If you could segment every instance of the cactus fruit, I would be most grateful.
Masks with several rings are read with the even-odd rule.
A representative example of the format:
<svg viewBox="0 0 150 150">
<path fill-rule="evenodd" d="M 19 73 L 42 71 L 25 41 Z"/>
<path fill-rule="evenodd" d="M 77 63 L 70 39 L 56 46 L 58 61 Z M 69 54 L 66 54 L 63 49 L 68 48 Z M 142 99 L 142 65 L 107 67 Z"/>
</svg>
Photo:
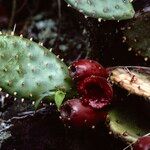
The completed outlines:
<svg viewBox="0 0 150 150">
<path fill-rule="evenodd" d="M 123 39 L 127 39 L 125 41 L 128 45 L 129 46 L 128 50 L 131 51 L 135 52 L 135 54 L 140 56 L 144 57 L 145 62 L 146 61 L 150 60 L 150 35 L 148 34 L 150 31 L 150 12 L 149 10 L 150 6 L 146 8 L 141 12 L 137 13 L 134 19 L 129 22 L 125 28 L 123 28 L 123 35 L 124 33 Z"/>
<path fill-rule="evenodd" d="M 150 148 L 150 136 L 144 136 L 140 138 L 139 138 L 137 142 L 133 145 L 133 150 L 149 150 Z"/>
<path fill-rule="evenodd" d="M 150 100 L 150 68 L 148 67 L 118 67 L 114 69 L 112 69 L 110 79 L 112 82 L 118 85 L 124 89 L 125 89 L 130 93 L 135 94 Z"/>
<path fill-rule="evenodd" d="M 107 78 L 108 75 L 107 74 L 106 70 L 102 65 L 97 62 L 93 60 L 87 59 L 79 59 L 81 60 L 74 61 L 71 65 L 70 67 L 71 77 L 76 81 L 83 79 L 92 75 L 96 76 L 100 76 L 106 78 Z"/>
<path fill-rule="evenodd" d="M 78 92 L 84 99 L 83 101 L 93 108 L 96 109 L 101 109 L 111 104 L 112 103 L 113 91 L 111 84 L 104 78 L 102 77 L 92 75 L 80 81 L 77 85 Z"/>
<path fill-rule="evenodd" d="M 133 17 L 134 15 L 134 10 L 130 1 L 128 0 L 94 0 L 65 0 L 68 4 L 79 10 L 79 11 L 83 13 L 87 16 L 94 17 L 94 18 L 98 18 L 100 22 L 101 19 L 106 20 L 120 20 L 129 19 Z"/>
<path fill-rule="evenodd" d="M 70 73 L 77 86 L 76 85 L 78 93 L 81 97 L 83 97 L 82 101 L 94 109 L 101 109 L 107 106 L 112 103 L 113 91 L 111 84 L 107 81 L 108 73 L 104 67 L 102 65 L 95 61 L 88 59 L 79 59 L 81 60 L 74 61 L 69 68 L 70 68 Z"/>
<path fill-rule="evenodd" d="M 81 99 L 72 99 L 65 102 L 60 109 L 61 117 L 62 121 L 67 125 L 70 126 L 77 127 L 81 128 L 86 127 L 94 128 L 100 121 L 104 121 L 106 118 L 107 113 L 103 111 L 100 111 L 96 110 L 89 106 L 84 104 Z"/>
<path fill-rule="evenodd" d="M 5 92 L 18 98 L 25 99 L 31 99 L 35 101 L 39 101 L 46 97 L 47 98 L 52 99 L 57 96 L 55 94 L 59 90 L 65 93 L 69 91 L 71 87 L 71 81 L 67 67 L 61 60 L 50 51 L 42 46 L 42 44 L 35 43 L 31 40 L 26 39 L 21 36 L 6 35 L 0 34 L 0 63 L 1 61 L 0 70 L 0 83 L 1 89 Z"/>
</svg>

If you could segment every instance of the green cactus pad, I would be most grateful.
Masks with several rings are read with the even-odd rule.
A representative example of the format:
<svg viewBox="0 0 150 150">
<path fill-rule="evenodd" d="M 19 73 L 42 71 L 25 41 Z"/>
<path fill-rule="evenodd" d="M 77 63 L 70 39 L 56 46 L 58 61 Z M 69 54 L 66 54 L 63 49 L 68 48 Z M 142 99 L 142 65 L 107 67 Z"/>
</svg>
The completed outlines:
<svg viewBox="0 0 150 150">
<path fill-rule="evenodd" d="M 145 12 L 147 13 L 142 13 L 136 17 L 132 20 L 128 24 L 126 28 L 123 32 L 124 32 L 124 36 L 126 39 L 126 41 L 129 46 L 129 50 L 135 51 L 136 55 L 140 55 L 140 56 L 144 57 L 145 61 L 150 60 L 150 34 L 149 36 L 150 30 L 150 12 Z"/>
<path fill-rule="evenodd" d="M 6 35 L 0 35 L 0 86 L 2 90 L 18 98 L 33 99 L 34 101 L 42 99 L 45 97 L 47 97 L 54 100 L 55 92 L 59 90 L 64 92 L 68 92 L 70 89 L 71 84 L 68 70 L 66 65 L 58 58 L 51 52 L 47 49 L 43 47 L 43 46 L 32 41 L 18 36 Z"/>
<path fill-rule="evenodd" d="M 150 101 L 150 68 L 148 67 L 137 67 L 133 66 L 127 67 L 123 66 L 125 67 L 116 67 L 112 68 L 110 78 L 111 82 L 118 85 L 122 88 L 126 90 L 130 93 L 135 94 L 137 95 L 146 98 L 144 99 Z"/>
<path fill-rule="evenodd" d="M 139 137 L 144 135 L 148 133 L 150 133 L 150 118 L 146 117 L 148 116 L 144 117 L 144 115 L 139 111 L 138 113 L 138 109 L 141 110 L 138 108 L 136 107 L 133 101 L 131 103 L 130 100 L 126 101 L 117 105 L 113 108 L 111 110 L 108 114 L 107 123 L 108 126 L 110 130 L 116 137 L 120 137 L 123 140 L 129 143 L 131 142 L 135 142 Z"/>
<path fill-rule="evenodd" d="M 93 17 L 95 18 L 99 18 L 99 20 L 103 19 L 106 20 L 120 20 L 129 19 L 133 17 L 134 15 L 134 10 L 132 5 L 130 1 L 128 0 L 65 0 L 67 3 L 78 10 L 83 13 L 87 16 Z"/>
</svg>

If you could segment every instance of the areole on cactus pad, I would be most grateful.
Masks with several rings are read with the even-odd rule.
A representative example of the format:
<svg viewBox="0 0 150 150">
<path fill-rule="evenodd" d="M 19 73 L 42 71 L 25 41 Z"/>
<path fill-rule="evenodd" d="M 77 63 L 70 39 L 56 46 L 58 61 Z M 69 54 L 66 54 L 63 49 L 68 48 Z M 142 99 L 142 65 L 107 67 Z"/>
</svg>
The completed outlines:
<svg viewBox="0 0 150 150">
<path fill-rule="evenodd" d="M 68 4 L 72 6 L 87 16 L 94 17 L 94 18 L 98 18 L 100 22 L 101 19 L 106 20 L 120 20 L 129 19 L 133 17 L 134 15 L 134 10 L 132 5 L 130 1 L 128 0 L 65 0 Z"/>
<path fill-rule="evenodd" d="M 18 98 L 29 99 L 40 102 L 44 97 L 48 97 L 49 99 L 53 100 L 58 98 L 58 101 L 62 101 L 59 95 L 63 95 L 62 98 L 64 98 L 63 92 L 65 93 L 69 91 L 71 87 L 71 79 L 69 75 L 68 69 L 66 65 L 50 51 L 41 45 L 29 40 L 22 37 L 9 35 L 5 35 L 1 34 L 0 37 L 0 63 L 1 61 L 0 70 L 0 86 L 2 90 Z M 59 102 L 56 103 L 60 106 Z"/>
</svg>

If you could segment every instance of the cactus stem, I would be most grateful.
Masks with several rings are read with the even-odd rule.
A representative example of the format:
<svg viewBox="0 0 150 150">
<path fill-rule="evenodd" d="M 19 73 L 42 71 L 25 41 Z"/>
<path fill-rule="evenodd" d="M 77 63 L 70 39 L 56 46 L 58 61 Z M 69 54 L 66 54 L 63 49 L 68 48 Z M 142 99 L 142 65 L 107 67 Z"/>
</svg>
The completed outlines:
<svg viewBox="0 0 150 150">
<path fill-rule="evenodd" d="M 110 79 L 116 83 L 117 83 L 122 87 L 123 87 L 132 93 L 135 93 L 139 95 L 143 96 L 147 98 L 150 97 L 150 91 L 149 93 L 150 89 L 149 80 L 147 76 L 145 77 L 144 75 L 136 73 L 137 72 L 133 71 L 132 72 L 126 68 L 122 69 L 114 69 L 116 70 L 112 71 L 113 73 L 110 77 Z"/>
<path fill-rule="evenodd" d="M 32 39 L 31 37 L 30 40 L 23 38 L 22 33 L 19 37 L 17 36 L 13 36 L 9 34 L 7 35 L 5 34 L 0 36 L 0 49 L 1 49 L 0 53 L 1 61 L 1 65 L 0 69 L 1 73 L 1 79 L 0 81 L 1 87 L 6 90 L 3 92 L 6 92 L 17 98 L 23 97 L 24 98 L 31 101 L 32 104 L 32 99 L 34 99 L 36 103 L 40 98 L 40 100 L 46 96 L 50 96 L 51 98 L 52 99 L 56 90 L 57 90 L 56 87 L 60 87 L 64 86 L 65 91 L 69 91 L 70 89 L 71 83 L 67 81 L 70 80 L 71 81 L 67 67 L 63 62 L 62 64 L 63 59 L 56 59 L 60 56 L 57 56 L 52 53 L 51 54 L 52 48 L 49 50 L 43 47 L 43 43 L 38 44 L 34 42 L 30 42 L 33 40 Z M 38 65 L 38 70 L 33 66 Z M 41 78 L 45 73 L 46 77 L 45 78 Z M 29 58 L 33 58 L 32 57 L 37 59 L 32 59 L 32 61 L 31 62 Z M 38 71 L 38 74 L 32 73 L 36 71 Z M 33 79 L 35 79 L 31 82 L 29 81 Z M 47 92 L 49 91 L 55 91 L 53 92 Z M 63 80 L 67 78 L 68 80 Z M 44 56 L 44 54 L 46 55 L 48 56 Z M 14 75 L 13 77 L 10 75 Z M 13 83 L 13 86 L 9 86 L 12 85 Z M 41 46 L 38 45 L 40 44 Z M 41 58 L 39 59 L 36 58 Z M 51 71 L 50 73 L 48 72 Z M 41 85 L 39 86 L 36 85 Z M 1 88 L 0 91 L 2 90 Z"/>
<path fill-rule="evenodd" d="M 96 0 L 91 0 L 86 2 L 74 0 L 67 0 L 65 1 L 69 4 L 66 6 L 71 7 L 71 6 L 73 7 L 77 9 L 79 9 L 77 10 L 85 15 L 85 17 L 88 16 L 96 18 L 102 18 L 108 20 L 115 20 L 113 19 L 120 20 L 132 18 L 134 14 L 134 10 L 131 3 L 128 1 L 124 2 L 120 1 L 120 2 L 114 0 L 113 2 L 109 1 L 108 2 Z"/>
</svg>

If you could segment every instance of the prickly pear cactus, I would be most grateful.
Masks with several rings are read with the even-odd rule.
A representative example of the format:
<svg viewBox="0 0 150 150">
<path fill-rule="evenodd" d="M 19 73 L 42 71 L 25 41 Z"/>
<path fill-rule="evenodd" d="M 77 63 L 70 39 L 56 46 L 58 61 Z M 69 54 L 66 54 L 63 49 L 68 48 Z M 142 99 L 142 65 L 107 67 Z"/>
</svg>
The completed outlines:
<svg viewBox="0 0 150 150">
<path fill-rule="evenodd" d="M 150 11 L 146 11 L 148 12 L 137 13 L 136 17 L 132 20 L 130 21 L 126 27 L 123 32 L 124 32 L 124 37 L 122 38 L 126 39 L 126 43 L 128 44 L 129 48 L 128 50 L 130 51 L 134 51 L 136 55 L 139 55 L 143 57 L 145 61 L 146 61 L 150 60 L 150 34 L 149 36 L 150 30 Z M 146 8 L 145 11 L 147 10 Z M 150 9 L 150 6 L 149 7 Z"/>
<path fill-rule="evenodd" d="M 42 45 L 36 43 L 30 40 L 17 36 L 7 35 L 2 35 L 4 34 L 0 35 L 0 61 L 1 65 L 0 66 L 0 86 L 2 90 L 18 98 L 27 99 L 33 99 L 34 101 L 41 100 L 46 97 L 50 99 L 53 99 L 56 95 L 54 94 L 58 91 L 68 92 L 70 89 L 71 84 L 70 86 L 71 81 L 69 75 L 68 70 L 66 65 L 50 51 L 42 46 Z"/>
<path fill-rule="evenodd" d="M 118 67 L 114 69 L 113 69 L 111 73 L 110 80 L 114 83 L 118 85 L 129 92 L 130 93 L 138 95 L 150 100 L 150 68 L 148 67 Z"/>
<path fill-rule="evenodd" d="M 139 108 L 133 103 L 133 100 L 131 103 L 130 98 L 127 102 L 119 103 L 121 104 L 117 105 L 110 110 L 108 114 L 107 123 L 110 130 L 115 136 L 119 137 L 123 140 L 130 143 L 131 142 L 135 142 L 139 137 L 144 135 L 150 132 L 150 124 L 149 120 L 150 118 L 146 118 L 139 112 L 138 111 Z"/>
<path fill-rule="evenodd" d="M 87 16 L 93 17 L 95 18 L 99 18 L 100 21 L 102 19 L 107 20 L 120 20 L 129 19 L 133 17 L 134 15 L 134 10 L 130 1 L 128 0 L 65 0 L 67 3 L 75 8 L 86 15 Z"/>
<path fill-rule="evenodd" d="M 112 106 L 111 110 L 109 111 L 107 120 L 107 124 L 110 129 L 110 130 L 115 136 L 119 137 L 127 142 L 135 142 L 139 137 L 144 135 L 148 133 L 150 133 L 150 121 L 149 123 L 150 117 L 150 68 L 148 67 L 137 67 L 133 66 L 125 67 L 119 66 L 121 67 L 115 67 L 108 70 L 111 72 L 110 79 L 114 85 L 119 85 L 116 87 L 121 87 L 122 91 L 128 91 L 129 95 L 125 92 L 122 93 L 120 92 L 121 97 L 116 97 L 116 99 L 120 98 L 115 106 Z M 123 101 L 121 101 L 121 98 L 123 98 Z"/>
</svg>

